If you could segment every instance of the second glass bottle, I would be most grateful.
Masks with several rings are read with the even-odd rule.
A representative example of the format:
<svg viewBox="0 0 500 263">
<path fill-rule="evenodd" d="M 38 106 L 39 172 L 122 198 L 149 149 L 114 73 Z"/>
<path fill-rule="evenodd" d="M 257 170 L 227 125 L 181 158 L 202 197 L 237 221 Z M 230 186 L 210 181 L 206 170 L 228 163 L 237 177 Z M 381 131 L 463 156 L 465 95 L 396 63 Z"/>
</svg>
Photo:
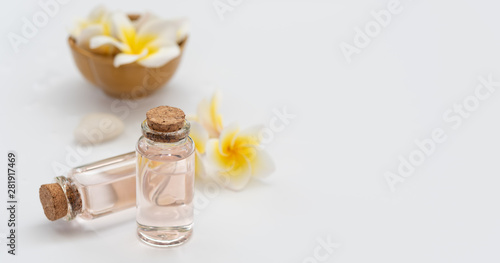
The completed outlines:
<svg viewBox="0 0 500 263">
<path fill-rule="evenodd" d="M 193 216 L 194 174 L 195 168 L 194 145 L 193 140 L 189 137 L 190 125 L 185 119 L 185 115 L 183 111 L 177 108 L 166 106 L 161 106 L 147 111 L 146 119 L 142 124 L 142 134 L 136 146 L 137 158 L 137 180 L 136 184 L 137 224 L 137 232 L 139 239 L 150 245 L 164 247 L 179 245 L 188 240 L 192 232 Z"/>
</svg>

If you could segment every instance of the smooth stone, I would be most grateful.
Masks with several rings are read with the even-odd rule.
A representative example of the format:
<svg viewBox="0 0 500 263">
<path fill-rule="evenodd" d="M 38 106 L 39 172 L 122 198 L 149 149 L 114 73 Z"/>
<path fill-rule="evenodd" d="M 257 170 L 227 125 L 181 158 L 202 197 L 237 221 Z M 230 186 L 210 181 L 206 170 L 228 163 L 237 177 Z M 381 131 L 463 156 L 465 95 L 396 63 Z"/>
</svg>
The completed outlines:
<svg viewBox="0 0 500 263">
<path fill-rule="evenodd" d="M 88 145 L 89 144 L 98 144 L 110 140 L 114 139 L 122 133 L 124 129 L 124 124 L 121 119 L 116 116 L 112 114 L 102 113 L 92 113 L 84 116 L 74 132 L 75 140 L 80 144 Z"/>
</svg>

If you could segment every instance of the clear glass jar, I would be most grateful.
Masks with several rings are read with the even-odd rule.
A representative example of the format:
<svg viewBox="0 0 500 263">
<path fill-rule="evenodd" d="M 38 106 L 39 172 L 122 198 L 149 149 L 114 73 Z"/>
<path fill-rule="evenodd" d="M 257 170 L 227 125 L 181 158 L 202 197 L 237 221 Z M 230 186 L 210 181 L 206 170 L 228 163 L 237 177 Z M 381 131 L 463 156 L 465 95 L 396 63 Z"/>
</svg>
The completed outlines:
<svg viewBox="0 0 500 263">
<path fill-rule="evenodd" d="M 72 220 L 78 216 L 83 219 L 90 220 L 99 217 L 134 206 L 135 202 L 135 164 L 136 156 L 135 151 L 71 169 L 66 176 L 60 176 L 55 178 L 56 183 L 41 186 L 40 191 L 40 198 L 47 218 L 52 221 L 62 218 L 68 221 Z"/>
<path fill-rule="evenodd" d="M 143 134 L 138 141 L 136 149 L 137 153 L 137 180 L 136 184 L 137 190 L 137 232 L 139 239 L 150 245 L 162 247 L 175 246 L 183 243 L 191 237 L 192 230 L 194 206 L 193 208 L 195 159 L 194 151 L 195 149 L 193 141 L 189 136 L 190 124 L 185 121 L 182 129 L 172 132 L 162 132 L 151 129 L 146 119 L 142 124 L 142 130 Z"/>
</svg>

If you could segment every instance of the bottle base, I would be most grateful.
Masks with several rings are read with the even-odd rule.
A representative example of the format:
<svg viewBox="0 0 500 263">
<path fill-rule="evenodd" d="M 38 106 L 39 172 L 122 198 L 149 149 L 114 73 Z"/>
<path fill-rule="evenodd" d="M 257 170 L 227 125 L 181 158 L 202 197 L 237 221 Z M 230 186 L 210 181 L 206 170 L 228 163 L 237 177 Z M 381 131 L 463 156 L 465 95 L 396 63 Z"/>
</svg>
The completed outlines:
<svg viewBox="0 0 500 263">
<path fill-rule="evenodd" d="M 146 244 L 157 247 L 171 247 L 180 245 L 184 243 L 191 237 L 192 233 L 192 224 L 184 226 L 172 227 L 155 227 L 142 225 L 137 222 L 137 234 L 139 239 Z"/>
</svg>

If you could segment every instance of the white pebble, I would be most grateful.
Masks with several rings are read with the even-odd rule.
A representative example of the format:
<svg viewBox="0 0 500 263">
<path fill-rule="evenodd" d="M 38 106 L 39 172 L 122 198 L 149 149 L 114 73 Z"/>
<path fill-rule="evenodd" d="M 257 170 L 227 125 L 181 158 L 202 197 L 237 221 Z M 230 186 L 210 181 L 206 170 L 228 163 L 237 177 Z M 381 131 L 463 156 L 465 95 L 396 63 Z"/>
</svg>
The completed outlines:
<svg viewBox="0 0 500 263">
<path fill-rule="evenodd" d="M 83 117 L 80 123 L 75 130 L 74 133 L 75 138 L 78 143 L 86 145 L 91 144 L 98 144 L 115 138 L 123 132 L 124 128 L 124 123 L 116 116 L 112 114 L 100 113 L 93 113 L 87 115 Z"/>
</svg>

